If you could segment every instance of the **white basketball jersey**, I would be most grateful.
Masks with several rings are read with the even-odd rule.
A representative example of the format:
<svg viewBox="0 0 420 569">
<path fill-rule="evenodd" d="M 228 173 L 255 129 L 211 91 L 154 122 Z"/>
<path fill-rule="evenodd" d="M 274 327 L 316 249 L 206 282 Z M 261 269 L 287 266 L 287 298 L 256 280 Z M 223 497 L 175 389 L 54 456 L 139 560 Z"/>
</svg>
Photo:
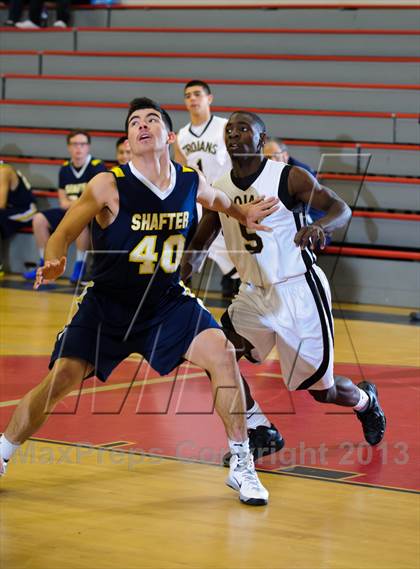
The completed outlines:
<svg viewBox="0 0 420 569">
<path fill-rule="evenodd" d="M 233 202 L 239 204 L 249 203 L 261 195 L 268 197 L 280 197 L 279 210 L 263 220 L 263 224 L 272 228 L 272 232 L 256 232 L 247 229 L 232 217 L 219 213 L 228 252 L 243 282 L 247 282 L 257 286 L 265 286 L 283 281 L 289 278 L 304 274 L 315 261 L 315 255 L 308 249 L 302 250 L 294 244 L 294 238 L 298 230 L 306 223 L 304 217 L 303 210 L 294 212 L 286 207 L 287 201 L 290 208 L 291 200 L 287 191 L 287 182 L 290 166 L 284 163 L 267 160 L 263 169 L 257 178 L 248 189 L 242 190 L 233 184 L 229 172 L 212 185 L 226 193 Z"/>
<path fill-rule="evenodd" d="M 194 134 L 190 123 L 179 130 L 177 137 L 178 146 L 186 157 L 188 165 L 201 170 L 210 184 L 231 169 L 231 162 L 224 141 L 224 129 L 228 119 L 212 115 L 206 125 L 203 125 L 202 131 Z"/>
</svg>

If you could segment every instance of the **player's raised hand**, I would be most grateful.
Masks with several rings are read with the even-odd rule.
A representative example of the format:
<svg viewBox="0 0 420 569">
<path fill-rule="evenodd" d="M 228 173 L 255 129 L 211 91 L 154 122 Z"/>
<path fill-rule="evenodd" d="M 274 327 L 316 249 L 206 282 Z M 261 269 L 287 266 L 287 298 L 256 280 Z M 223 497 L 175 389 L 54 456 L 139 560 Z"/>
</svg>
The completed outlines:
<svg viewBox="0 0 420 569">
<path fill-rule="evenodd" d="M 308 226 L 301 228 L 296 235 L 294 239 L 295 244 L 303 250 L 305 248 L 310 244 L 311 250 L 315 250 L 318 245 L 319 245 L 321 249 L 325 249 L 326 240 L 326 236 L 324 228 L 317 224 L 312 224 Z"/>
<path fill-rule="evenodd" d="M 279 209 L 279 199 L 275 197 L 266 198 L 262 196 L 241 207 L 245 208 L 245 224 L 247 228 L 262 231 L 271 232 L 273 228 L 259 224 L 259 220 L 263 219 L 270 215 Z"/>
<path fill-rule="evenodd" d="M 34 285 L 34 289 L 38 289 L 42 284 L 46 284 L 57 279 L 65 272 L 66 266 L 66 257 L 62 255 L 61 259 L 50 260 L 45 262 L 43 266 L 38 268 L 36 272 L 36 277 Z"/>
</svg>

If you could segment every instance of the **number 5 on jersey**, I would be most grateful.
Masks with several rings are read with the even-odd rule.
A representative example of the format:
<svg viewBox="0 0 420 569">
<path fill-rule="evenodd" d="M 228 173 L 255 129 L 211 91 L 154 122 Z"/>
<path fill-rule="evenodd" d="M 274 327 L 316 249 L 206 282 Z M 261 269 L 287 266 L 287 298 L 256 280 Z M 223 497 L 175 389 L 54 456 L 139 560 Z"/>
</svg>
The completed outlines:
<svg viewBox="0 0 420 569">
<path fill-rule="evenodd" d="M 134 248 L 129 255 L 129 261 L 139 263 L 139 274 L 154 274 L 158 260 L 161 268 L 167 273 L 172 273 L 176 271 L 181 261 L 185 243 L 185 237 L 179 234 L 170 236 L 163 244 L 161 256 L 159 262 L 159 253 L 156 249 L 157 235 L 145 236 Z"/>
</svg>

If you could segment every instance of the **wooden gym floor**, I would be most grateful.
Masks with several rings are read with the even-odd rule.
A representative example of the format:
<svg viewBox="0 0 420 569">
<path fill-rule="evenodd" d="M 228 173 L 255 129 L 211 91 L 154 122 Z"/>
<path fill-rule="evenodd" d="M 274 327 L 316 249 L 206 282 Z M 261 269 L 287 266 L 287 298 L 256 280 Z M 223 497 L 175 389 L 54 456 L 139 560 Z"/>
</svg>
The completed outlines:
<svg viewBox="0 0 420 569">
<path fill-rule="evenodd" d="M 135 356 L 121 365 L 106 384 L 89 380 L 81 392 L 73 393 L 60 404 L 43 429 L 16 454 L 0 484 L 0 566 L 5 569 L 99 568 L 295 568 L 309 569 L 344 568 L 397 569 L 419 568 L 420 503 L 419 452 L 419 394 L 420 328 L 408 322 L 409 309 L 344 305 L 336 309 L 336 371 L 358 380 L 363 377 L 376 381 L 389 423 L 384 442 L 373 450 L 364 443 L 360 427 L 351 410 L 317 404 L 304 392 L 289 394 L 283 387 L 279 365 L 274 356 L 261 367 L 241 362 L 241 367 L 263 409 L 282 432 L 287 443 L 283 451 L 259 461 L 261 479 L 270 492 L 270 505 L 264 509 L 241 506 L 235 493 L 224 485 L 225 469 L 219 465 L 226 446 L 223 430 L 212 408 L 208 378 L 197 368 L 182 366 L 176 376 L 161 378 Z M 1 282 L 0 431 L 4 428 L 20 397 L 46 374 L 48 359 L 57 331 L 64 325 L 71 311 L 72 289 L 64 284 L 36 293 L 18 278 L 8 277 Z M 207 302 L 220 317 L 220 300 L 212 294 Z"/>
</svg>

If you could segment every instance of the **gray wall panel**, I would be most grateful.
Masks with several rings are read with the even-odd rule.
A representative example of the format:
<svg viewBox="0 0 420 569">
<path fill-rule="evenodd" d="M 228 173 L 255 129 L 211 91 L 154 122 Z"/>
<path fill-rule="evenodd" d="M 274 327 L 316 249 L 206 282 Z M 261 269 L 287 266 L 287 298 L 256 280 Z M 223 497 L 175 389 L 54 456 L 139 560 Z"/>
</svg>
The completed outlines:
<svg viewBox="0 0 420 569">
<path fill-rule="evenodd" d="M 372 152 L 372 159 L 369 165 L 368 174 L 387 174 L 395 176 L 420 176 L 420 150 L 403 150 L 381 149 L 371 148 L 373 149 L 363 149 L 363 152 Z"/>
<path fill-rule="evenodd" d="M 67 154 L 66 138 L 65 135 L 26 133 L 14 133 L 0 132 L 0 154 L 14 156 L 24 156 L 48 158 L 64 158 Z M 93 156 L 106 160 L 114 160 L 115 154 L 115 143 L 118 137 L 92 137 L 91 151 Z"/>
<path fill-rule="evenodd" d="M 390 64 L 381 62 L 327 61 L 250 60 L 190 58 L 126 57 L 108 57 L 82 56 L 78 57 L 47 55 L 43 59 L 43 74 L 62 74 L 64 68 L 67 75 L 110 75 L 124 77 L 144 76 L 149 77 L 204 77 L 210 80 L 214 78 L 224 79 L 302 81 L 328 81 L 347 82 L 350 76 L 353 82 L 378 83 L 390 83 Z M 415 63 L 400 63 L 392 67 L 392 84 L 418 84 L 418 75 L 419 65 Z"/>
<path fill-rule="evenodd" d="M 353 147 L 339 147 L 305 146 L 289 144 L 289 151 L 291 155 L 307 163 L 318 170 L 321 164 L 321 171 L 329 172 L 355 174 L 359 172 L 371 175 L 375 174 L 397 176 L 420 176 L 420 150 L 408 150 L 369 148 L 362 147 L 358 170 L 357 150 Z M 368 164 L 367 160 L 370 154 L 371 158 Z"/>
<path fill-rule="evenodd" d="M 39 70 L 39 59 L 38 55 L 8 55 L 2 54 L 0 61 L 0 74 L 12 73 L 16 73 L 37 74 Z"/>
<path fill-rule="evenodd" d="M 13 167 L 21 171 L 28 179 L 33 187 L 39 189 L 56 189 L 58 185 L 58 174 L 60 166 L 58 165 L 16 163 L 12 161 L 8 161 Z"/>
<path fill-rule="evenodd" d="M 341 257 L 337 262 L 335 256 L 325 256 L 319 257 L 319 264 L 324 270 L 332 285 L 333 302 L 351 302 L 388 305 L 407 307 L 414 307 L 418 306 L 420 291 L 420 263 L 402 261 L 361 258 Z M 334 274 L 331 279 L 332 271 L 335 267 Z"/>
<path fill-rule="evenodd" d="M 25 30 L 24 32 L 20 31 L 2 31 L 0 38 L 0 49 L 5 50 L 54 50 L 58 49 L 63 50 L 72 50 L 75 48 L 74 39 L 74 33 L 67 31 L 50 31 L 46 32 L 32 31 Z"/>
<path fill-rule="evenodd" d="M 373 246 L 404 247 L 413 248 L 420 247 L 420 223 L 413 221 L 404 221 L 385 219 L 374 219 L 353 217 L 346 234 L 345 243 L 369 244 Z M 340 240 L 338 236 L 336 239 Z"/>
<path fill-rule="evenodd" d="M 215 95 L 214 104 L 229 106 L 255 106 L 263 102 L 264 107 L 280 107 L 287 108 L 343 110 L 389 112 L 418 112 L 420 91 L 412 91 L 365 89 L 336 89 L 332 88 L 246 85 L 214 85 L 212 90 Z M 183 103 L 183 83 L 153 83 L 129 82 L 119 83 L 115 81 L 77 81 L 73 84 L 65 80 L 25 79 L 6 79 L 6 98 L 27 98 L 29 92 L 32 99 L 49 100 L 70 100 L 122 102 L 142 93 L 144 96 L 159 97 L 161 104 Z"/>
<path fill-rule="evenodd" d="M 307 54 L 314 53 L 326 55 L 414 56 L 419 56 L 419 36 L 383 36 L 379 35 L 307 34 L 282 34 L 268 33 L 262 34 L 240 33 L 217 33 L 191 32 L 185 33 L 102 31 L 78 31 L 77 43 L 79 51 L 120 51 L 157 52 L 162 51 L 196 53 L 245 53 L 268 54 Z"/>
<path fill-rule="evenodd" d="M 366 9 L 360 10 L 314 9 L 307 8 L 302 9 L 228 10 L 195 10 L 191 9 L 183 10 L 111 10 L 111 25 L 115 27 L 124 26 L 186 27 L 190 26 L 203 27 L 251 27 L 308 28 L 385 29 L 419 29 L 419 18 L 417 10 L 390 10 Z M 83 12 L 80 11 L 79 21 L 83 21 Z"/>
<path fill-rule="evenodd" d="M 360 182 L 346 181 L 328 180 L 326 184 L 335 191 L 352 207 L 365 207 L 377 209 L 393 209 L 403 211 L 407 210 L 412 211 L 420 211 L 420 184 L 412 184 L 384 183 L 367 181 L 363 185 L 356 203 L 356 198 L 358 194 L 360 186 Z"/>
<path fill-rule="evenodd" d="M 415 119 L 397 119 L 396 138 L 396 143 L 411 143 L 420 144 L 420 130 L 419 117 Z"/>
<path fill-rule="evenodd" d="M 392 123 L 391 119 L 325 116 L 304 116 L 264 114 L 259 113 L 273 132 L 283 131 L 285 138 L 344 139 L 392 142 Z M 71 107 L 59 106 L 55 107 L 41 106 L 36 106 L 36 113 L 32 105 L 3 105 L 3 124 L 9 126 L 15 126 L 63 128 L 76 128 L 83 124 L 83 128 L 99 130 L 120 130 L 124 122 L 126 109 L 111 109 L 100 107 Z M 188 122 L 188 115 L 186 111 L 171 111 L 176 129 Z"/>
<path fill-rule="evenodd" d="M 108 10 L 104 9 L 82 10 L 78 10 L 76 6 L 72 11 L 72 25 L 76 27 L 86 26 L 99 27 L 106 27 L 108 23 Z"/>
</svg>

